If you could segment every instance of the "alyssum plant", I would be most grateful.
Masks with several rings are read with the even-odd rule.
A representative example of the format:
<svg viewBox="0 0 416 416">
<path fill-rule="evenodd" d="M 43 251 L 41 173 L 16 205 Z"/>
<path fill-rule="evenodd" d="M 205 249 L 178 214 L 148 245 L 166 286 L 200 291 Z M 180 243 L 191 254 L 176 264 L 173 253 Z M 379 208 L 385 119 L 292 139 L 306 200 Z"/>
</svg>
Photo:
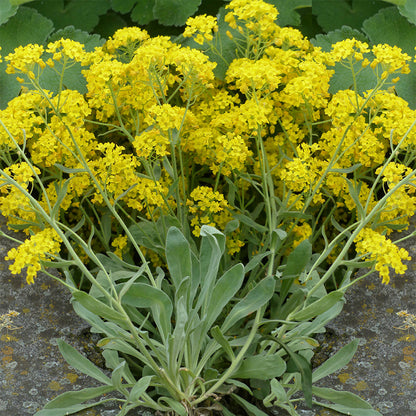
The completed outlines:
<svg viewBox="0 0 416 416">
<path fill-rule="evenodd" d="M 416 208 L 413 168 L 416 140 L 413 128 L 416 115 L 392 90 L 399 74 L 408 72 L 408 56 L 390 45 L 369 46 L 353 39 L 336 43 L 329 54 L 313 47 L 298 31 L 275 25 L 276 8 L 261 1 L 232 0 L 220 28 L 215 17 L 199 16 L 190 20 L 183 37 L 192 37 L 201 50 L 181 46 L 164 37 L 151 38 L 139 28 L 125 28 L 88 54 L 79 43 L 63 38 L 44 47 L 30 44 L 5 57 L 9 73 L 16 73 L 23 85 L 21 94 L 0 113 L 1 168 L 0 173 L 0 208 L 11 229 L 25 231 L 27 239 L 8 253 L 13 274 L 27 267 L 27 282 L 33 283 L 38 271 L 54 267 L 61 269 L 64 283 L 72 293 L 74 309 L 103 337 L 100 342 L 110 377 L 62 341 L 59 346 L 68 363 L 102 382 L 103 386 L 65 393 L 50 401 L 37 416 L 69 414 L 111 400 L 118 402 L 121 416 L 137 405 L 174 414 L 266 414 L 259 407 L 278 406 L 297 416 L 296 402 L 316 403 L 350 415 L 380 414 L 354 394 L 316 387 L 312 384 L 348 363 L 358 345 L 354 341 L 312 372 L 311 362 L 317 333 L 342 310 L 344 292 L 352 283 L 351 276 L 358 267 L 375 268 L 387 284 L 391 268 L 403 274 L 408 253 L 387 238 L 391 231 L 405 229 Z M 331 67 L 337 63 L 351 69 L 352 89 L 328 94 Z M 356 91 L 356 73 L 373 70 L 378 82 L 362 96 Z M 86 83 L 86 93 L 64 88 L 67 76 L 81 70 Z M 223 75 L 209 56 L 226 62 L 232 44 L 234 56 Z M 44 90 L 41 83 L 55 77 L 55 91 Z"/>
</svg>

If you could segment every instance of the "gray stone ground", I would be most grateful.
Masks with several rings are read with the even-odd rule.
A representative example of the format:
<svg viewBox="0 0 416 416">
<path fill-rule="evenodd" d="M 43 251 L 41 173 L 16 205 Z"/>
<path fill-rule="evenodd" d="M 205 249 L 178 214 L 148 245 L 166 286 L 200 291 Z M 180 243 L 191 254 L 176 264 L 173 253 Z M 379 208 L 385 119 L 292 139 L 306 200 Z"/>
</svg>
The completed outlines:
<svg viewBox="0 0 416 416">
<path fill-rule="evenodd" d="M 0 416 L 19 416 L 32 415 L 49 400 L 62 392 L 97 385 L 93 380 L 79 373 L 67 365 L 62 358 L 56 345 L 56 340 L 62 338 L 92 359 L 98 361 L 100 357 L 95 348 L 93 340 L 89 339 L 87 326 L 72 312 L 67 291 L 50 277 L 40 276 L 34 285 L 27 286 L 24 276 L 14 276 L 9 273 L 6 262 L 2 260 L 0 264 L 0 315 L 14 309 L 21 314 L 14 319 L 15 330 L 3 329 L 0 333 Z M 360 338 L 360 346 L 351 364 L 344 368 L 336 374 L 321 381 L 320 385 L 354 392 L 367 400 L 385 416 L 416 416 L 416 399 L 415 395 L 416 369 L 415 362 L 416 340 L 416 331 L 399 329 L 402 325 L 402 319 L 395 314 L 401 310 L 416 314 L 416 263 L 410 262 L 408 272 L 402 276 L 393 276 L 389 286 L 382 285 L 378 277 L 373 275 L 360 282 L 347 293 L 347 302 L 341 315 L 328 326 L 328 335 L 322 338 L 318 359 L 326 359 L 354 338 Z M 118 411 L 109 408 L 85 411 L 82 416 L 114 416 Z M 299 410 L 303 416 L 313 416 L 336 415 L 336 413 L 318 409 L 308 410 Z M 0 239 L 0 260 L 4 257 L 12 245 L 8 240 Z M 403 243 L 416 260 L 416 238 Z M 148 412 L 135 411 L 128 414 L 145 416 Z M 278 411 L 274 415 L 284 415 Z"/>
</svg>

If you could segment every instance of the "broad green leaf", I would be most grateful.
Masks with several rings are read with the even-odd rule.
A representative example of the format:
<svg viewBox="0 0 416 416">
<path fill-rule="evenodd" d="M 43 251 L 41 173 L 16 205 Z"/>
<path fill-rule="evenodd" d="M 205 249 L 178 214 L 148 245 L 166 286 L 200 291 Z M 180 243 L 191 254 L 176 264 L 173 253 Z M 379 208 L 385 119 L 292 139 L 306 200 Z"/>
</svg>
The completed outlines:
<svg viewBox="0 0 416 416">
<path fill-rule="evenodd" d="M 408 0 L 382 0 L 384 1 L 388 3 L 389 3 L 399 6 L 405 5 Z"/>
<path fill-rule="evenodd" d="M 78 29 L 84 30 L 88 32 L 92 31 L 99 21 L 99 16 L 106 13 L 109 9 L 111 7 L 110 0 L 91 1 L 81 0 L 71 0 L 67 1 L 63 0 L 43 1 L 36 0 L 29 5 L 36 9 L 43 15 L 52 20 L 56 29 L 60 29 L 73 24 L 76 23 Z"/>
<path fill-rule="evenodd" d="M 251 271 L 257 267 L 264 258 L 271 254 L 271 252 L 269 251 L 267 251 L 263 253 L 260 253 L 251 258 L 249 262 L 246 264 L 245 269 L 245 273 L 247 273 Z"/>
<path fill-rule="evenodd" d="M 396 7 L 391 7 L 381 10 L 375 15 L 368 19 L 363 24 L 363 29 L 373 44 L 387 43 L 392 46 L 400 47 L 402 51 L 408 54 L 412 57 L 415 53 L 414 49 L 415 45 L 414 39 L 416 39 L 416 26 L 412 24 L 404 17 L 400 14 Z M 410 74 L 401 74 L 400 79 L 395 85 L 396 92 L 399 96 L 407 101 L 412 109 L 416 109 L 416 94 L 413 93 L 416 89 L 416 63 L 412 62 L 409 65 L 411 70 Z"/>
<path fill-rule="evenodd" d="M 227 354 L 231 363 L 235 358 L 235 356 L 229 343 L 226 339 L 221 331 L 218 326 L 216 326 L 211 329 L 211 334 L 214 339 L 218 342 Z"/>
<path fill-rule="evenodd" d="M 74 405 L 79 404 L 85 401 L 90 400 L 115 390 L 115 387 L 111 386 L 103 386 L 87 388 L 77 391 L 72 391 L 66 392 L 58 396 L 47 403 L 44 407 L 44 409 L 56 409 L 68 407 Z"/>
<path fill-rule="evenodd" d="M 343 25 L 349 26 L 353 28 L 360 29 L 364 20 L 378 12 L 381 8 L 389 6 L 385 2 L 378 0 L 369 1 L 357 0 L 313 0 L 312 5 L 312 13 L 317 16 L 317 20 L 320 26 L 327 32 L 337 29 Z"/>
<path fill-rule="evenodd" d="M 222 312 L 224 308 L 240 288 L 244 279 L 244 268 L 241 263 L 234 266 L 226 272 L 224 274 L 217 282 L 212 292 L 206 312 L 206 315 L 204 321 L 207 328 L 211 327 L 211 326 Z"/>
<path fill-rule="evenodd" d="M 261 308 L 266 303 L 270 300 L 273 295 L 275 287 L 275 281 L 273 277 L 267 277 L 260 282 L 240 301 L 235 305 L 226 318 L 220 330 L 224 333 L 240 320 Z"/>
<path fill-rule="evenodd" d="M 309 305 L 305 308 L 293 314 L 289 314 L 287 320 L 305 321 L 315 317 L 325 312 L 334 306 L 338 302 L 342 299 L 343 295 L 343 291 L 333 291 L 322 298 L 313 303 Z"/>
<path fill-rule="evenodd" d="M 236 394 L 232 393 L 231 395 L 234 400 L 246 410 L 248 416 L 269 416 L 255 406 Z"/>
<path fill-rule="evenodd" d="M 20 5 L 34 1 L 35 0 L 9 0 L 12 5 L 15 6 L 20 6 Z"/>
<path fill-rule="evenodd" d="M 314 402 L 317 404 L 328 409 L 330 409 L 342 414 L 344 414 L 350 416 L 381 416 L 383 415 L 379 412 L 373 409 L 360 409 L 362 408 L 355 409 L 348 406 L 333 404 L 335 405 L 321 403 L 319 402 Z"/>
<path fill-rule="evenodd" d="M 301 18 L 297 10 L 301 8 L 310 7 L 312 6 L 312 0 L 265 0 L 269 3 L 275 5 L 279 13 L 277 20 L 277 24 L 282 27 L 285 26 L 299 26 L 301 22 Z"/>
<path fill-rule="evenodd" d="M 130 355 L 139 359 L 141 362 L 146 363 L 147 361 L 145 356 L 140 353 L 137 349 L 133 347 L 128 343 L 120 339 L 102 338 L 97 344 L 100 348 L 112 350 L 126 354 Z"/>
<path fill-rule="evenodd" d="M 173 399 L 169 397 L 163 397 L 159 398 L 158 402 L 166 403 L 170 408 L 180 416 L 188 416 L 188 412 L 187 411 L 180 402 Z"/>
<path fill-rule="evenodd" d="M 197 304 L 195 308 L 197 311 L 202 305 L 204 308 L 202 313 L 206 313 L 208 305 L 212 296 L 212 292 L 219 268 L 221 257 L 225 249 L 225 236 L 218 230 L 214 227 L 202 225 L 200 235 L 202 238 L 200 250 L 200 287 L 201 287 Z"/>
<path fill-rule="evenodd" d="M 269 380 L 282 375 L 286 369 L 286 364 L 279 354 L 274 354 L 272 355 L 259 355 L 251 356 L 243 360 L 239 368 L 232 376 L 234 378 L 250 379 Z"/>
<path fill-rule="evenodd" d="M 299 372 L 301 375 L 301 383 L 306 405 L 310 408 L 312 407 L 312 371 L 311 364 L 306 358 L 299 354 L 293 351 L 288 345 L 277 338 L 270 336 L 264 337 L 273 341 L 280 345 L 286 352 L 289 356 L 290 360 L 287 365 L 287 372 Z M 293 366 L 294 370 L 288 368 Z"/>
<path fill-rule="evenodd" d="M 168 266 L 169 274 L 175 287 L 178 288 L 185 277 L 190 277 L 192 272 L 191 259 L 191 252 L 189 243 L 181 232 L 177 227 L 171 227 L 167 233 L 166 246 L 166 257 Z"/>
<path fill-rule="evenodd" d="M 131 19 L 136 22 L 140 25 L 145 25 L 156 19 L 154 14 L 155 2 L 157 0 L 136 0 L 137 2 L 134 8 L 131 13 Z"/>
<path fill-rule="evenodd" d="M 60 352 L 69 365 L 83 373 L 90 376 L 106 385 L 111 385 L 111 380 L 95 365 L 89 360 L 81 354 L 73 347 L 68 344 L 62 340 L 57 341 Z"/>
<path fill-rule="evenodd" d="M 231 412 L 222 405 L 222 412 L 224 416 L 236 416 L 235 414 Z"/>
<path fill-rule="evenodd" d="M 378 416 L 381 414 L 373 410 L 371 405 L 364 400 L 358 396 L 350 392 L 344 391 L 338 391 L 333 389 L 316 387 L 314 386 L 312 390 L 314 395 L 323 399 L 330 401 L 339 405 L 344 406 L 352 411 L 355 409 L 362 411 L 369 410 L 371 413 L 354 413 L 355 416 L 368 415 L 374 416 Z"/>
<path fill-rule="evenodd" d="M 0 3 L 0 25 L 6 23 L 9 19 L 10 18 L 15 15 L 19 7 L 15 4 L 11 4 L 13 3 L 9 0 L 2 0 Z"/>
<path fill-rule="evenodd" d="M 50 409 L 45 409 L 41 410 L 38 412 L 36 412 L 34 416 L 65 416 L 78 413 L 82 411 L 83 410 L 91 408 L 99 405 L 103 402 L 99 402 L 101 401 L 90 404 L 80 404 L 69 406 L 64 408 Z"/>
<path fill-rule="evenodd" d="M 0 63 L 0 109 L 5 108 L 10 100 L 18 95 L 22 85 L 16 81 L 16 77 L 12 74 L 5 74 L 7 63 L 4 58 L 6 56 L 19 46 L 24 46 L 30 43 L 43 44 L 53 29 L 53 23 L 33 9 L 25 7 L 20 7 L 15 15 L 9 19 L 6 23 L 0 26 L 0 43 L 1 49 L 0 54 L 3 56 L 3 62 Z"/>
<path fill-rule="evenodd" d="M 295 279 L 298 278 L 310 260 L 312 253 L 312 246 L 309 240 L 304 240 L 289 254 L 286 265 L 281 277 L 281 289 L 279 294 L 281 304 L 285 300 Z"/>
<path fill-rule="evenodd" d="M 133 402 L 141 399 L 141 397 L 148 387 L 149 386 L 152 379 L 152 376 L 145 376 L 138 380 L 135 384 L 131 390 L 129 395 L 128 400 Z"/>
<path fill-rule="evenodd" d="M 275 396 L 278 401 L 284 403 L 288 401 L 288 397 L 286 391 L 277 379 L 273 378 L 270 384 L 271 388 L 271 391 Z"/>
<path fill-rule="evenodd" d="M 154 15 L 156 19 L 158 19 L 159 23 L 164 25 L 171 26 L 181 26 L 185 24 L 187 19 L 195 13 L 200 5 L 202 0 L 156 0 L 153 10 Z"/>
<path fill-rule="evenodd" d="M 239 220 L 242 223 L 254 229 L 259 232 L 263 233 L 268 231 L 266 227 L 262 225 L 257 223 L 249 217 L 245 215 L 239 214 L 235 214 L 234 217 L 235 218 Z"/>
<path fill-rule="evenodd" d="M 73 298 L 77 301 L 84 307 L 98 316 L 100 316 L 108 320 L 118 322 L 125 322 L 126 318 L 120 313 L 108 306 L 104 303 L 98 300 L 86 293 L 81 291 L 74 291 L 72 294 Z"/>
<path fill-rule="evenodd" d="M 123 386 L 124 373 L 126 368 L 126 362 L 127 361 L 123 360 L 115 367 L 111 375 L 111 380 L 112 384 L 117 390 L 118 391 L 126 391 L 125 386 Z"/>
<path fill-rule="evenodd" d="M 335 372 L 343 367 L 348 364 L 353 357 L 356 351 L 358 346 L 359 340 L 355 339 L 350 343 L 342 348 L 334 355 L 328 359 L 320 366 L 313 372 L 312 378 L 313 382 L 315 382 Z"/>
<path fill-rule="evenodd" d="M 398 9 L 401 15 L 407 18 L 408 21 L 413 24 L 416 25 L 416 0 L 396 0 L 396 5 L 398 5 Z"/>
<path fill-rule="evenodd" d="M 169 348 L 169 353 L 171 357 L 171 360 L 178 361 L 181 351 L 183 352 L 187 338 L 186 325 L 188 321 L 188 317 L 186 301 L 186 297 L 182 297 L 176 302 L 175 309 L 175 327 L 172 336 L 171 348 Z"/>
<path fill-rule="evenodd" d="M 126 14 L 130 12 L 134 6 L 136 4 L 137 0 L 111 0 L 111 5 L 112 9 L 123 14 Z"/>
<path fill-rule="evenodd" d="M 122 299 L 122 303 L 139 308 L 151 308 L 155 321 L 163 339 L 166 339 L 171 330 L 171 319 L 173 308 L 172 302 L 166 293 L 159 289 L 143 283 L 134 283 L 125 293 Z M 123 284 L 118 287 L 121 289 Z"/>
</svg>

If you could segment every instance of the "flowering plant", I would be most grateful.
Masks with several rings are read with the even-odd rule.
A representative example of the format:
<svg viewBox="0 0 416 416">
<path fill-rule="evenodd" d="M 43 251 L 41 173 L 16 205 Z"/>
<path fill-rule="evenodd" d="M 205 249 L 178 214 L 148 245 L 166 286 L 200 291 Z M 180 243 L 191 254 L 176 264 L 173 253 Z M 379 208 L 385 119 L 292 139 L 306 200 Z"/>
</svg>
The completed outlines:
<svg viewBox="0 0 416 416">
<path fill-rule="evenodd" d="M 207 56 L 220 53 L 216 19 L 204 15 L 189 20 L 183 36 L 194 37 L 201 50 L 178 45 L 165 36 L 152 38 L 140 28 L 124 28 L 92 52 L 85 52 L 82 44 L 64 38 L 45 47 L 27 44 L 5 57 L 9 73 L 16 73 L 24 89 L 0 114 L 1 132 L 0 209 L 11 229 L 24 231 L 28 238 L 8 254 L 13 274 L 27 268 L 27 282 L 33 283 L 39 270 L 54 266 L 63 270 L 63 282 L 73 294 L 75 310 L 104 336 L 100 344 L 108 367 L 113 370 L 111 379 L 62 341 L 59 347 L 71 365 L 103 382 L 103 387 L 65 394 L 51 401 L 38 415 L 70 414 L 93 405 L 80 403 L 115 390 L 123 395 L 120 416 L 140 404 L 156 410 L 184 415 L 211 411 L 231 415 L 236 404 L 252 415 L 266 414 L 246 400 L 250 394 L 266 406 L 277 405 L 296 416 L 296 393 L 302 389 L 307 404 L 316 403 L 349 414 L 379 414 L 358 397 L 312 386 L 312 382 L 345 365 L 357 347 L 357 342 L 347 346 L 312 373 L 313 335 L 342 310 L 343 296 L 357 267 L 376 269 L 387 284 L 392 270 L 402 274 L 409 254 L 387 238 L 393 230 L 405 229 L 415 210 L 414 175 L 416 113 L 393 90 L 400 74 L 409 72 L 410 56 L 389 45 L 370 46 L 356 40 L 338 42 L 329 53 L 315 47 L 295 29 L 276 26 L 277 9 L 263 1 L 232 0 L 227 7 L 228 38 L 234 42 L 236 58 L 230 63 L 223 80 L 214 74 L 216 64 Z M 336 62 L 350 69 L 353 78 L 363 68 L 372 68 L 378 84 L 361 95 L 354 82 L 351 89 L 329 94 L 329 82 Z M 64 86 L 65 71 L 77 64 L 83 65 L 88 92 L 84 95 Z M 56 91 L 44 90 L 42 82 L 44 70 L 55 70 L 61 81 Z M 335 402 L 331 404 L 313 400 L 313 396 Z M 355 408 L 344 404 L 353 399 Z"/>
</svg>

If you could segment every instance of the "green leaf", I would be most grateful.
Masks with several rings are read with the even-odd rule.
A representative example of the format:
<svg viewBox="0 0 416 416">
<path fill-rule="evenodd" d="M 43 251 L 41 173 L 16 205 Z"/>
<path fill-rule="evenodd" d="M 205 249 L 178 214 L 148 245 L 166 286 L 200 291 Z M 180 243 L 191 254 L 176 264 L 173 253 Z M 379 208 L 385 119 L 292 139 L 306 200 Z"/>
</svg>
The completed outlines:
<svg viewBox="0 0 416 416">
<path fill-rule="evenodd" d="M 366 20 L 363 24 L 363 29 L 373 44 L 386 43 L 392 46 L 400 47 L 402 51 L 413 57 L 415 53 L 414 48 L 415 44 L 414 39 L 416 39 L 416 26 L 412 24 L 404 17 L 400 14 L 396 7 L 390 7 L 381 10 L 374 16 Z M 409 65 L 411 72 L 408 74 L 401 74 L 400 79 L 395 85 L 396 92 L 399 96 L 407 101 L 412 109 L 416 109 L 416 94 L 413 93 L 416 89 L 416 63 L 412 62 Z"/>
<path fill-rule="evenodd" d="M 111 0 L 111 5 L 112 9 L 123 14 L 126 14 L 130 12 L 134 6 L 136 4 L 137 0 Z"/>
<path fill-rule="evenodd" d="M 281 305 L 286 298 L 292 285 L 296 278 L 298 278 L 310 260 L 312 253 L 312 246 L 309 240 L 304 240 L 289 254 L 285 268 L 282 274 L 281 279 L 280 301 Z"/>
<path fill-rule="evenodd" d="M 181 403 L 169 397 L 162 397 L 160 398 L 159 398 L 158 402 L 162 402 L 167 403 L 170 408 L 180 416 L 188 416 L 188 413 Z"/>
<path fill-rule="evenodd" d="M 271 336 L 267 336 L 263 338 L 265 338 L 273 341 L 279 344 L 286 352 L 290 356 L 290 360 L 287 365 L 288 367 L 287 372 L 293 372 L 288 368 L 292 365 L 301 375 L 301 379 L 302 389 L 304 396 L 306 405 L 310 408 L 312 407 L 312 367 L 310 362 L 306 358 L 299 354 L 293 351 L 288 345 L 277 338 Z"/>
<path fill-rule="evenodd" d="M 342 413 L 349 414 L 355 416 L 381 416 L 380 413 L 372 409 L 372 406 L 364 400 L 358 396 L 350 392 L 342 391 L 338 391 L 328 388 L 313 387 L 312 391 L 315 396 L 322 398 L 326 400 L 331 401 L 337 404 L 338 411 L 342 411 Z M 332 405 L 330 408 L 334 408 Z"/>
<path fill-rule="evenodd" d="M 235 414 L 231 412 L 222 405 L 222 411 L 224 416 L 236 416 Z"/>
<path fill-rule="evenodd" d="M 195 13 L 200 5 L 202 0 L 156 0 L 153 10 L 154 15 L 156 19 L 158 19 L 159 23 L 164 25 L 171 26 L 181 26 L 185 24 L 187 19 Z"/>
<path fill-rule="evenodd" d="M 177 227 L 171 227 L 167 233 L 166 246 L 166 255 L 169 273 L 175 288 L 178 288 L 185 277 L 190 277 L 192 272 L 191 257 L 191 252 L 189 243 L 181 232 Z"/>
<path fill-rule="evenodd" d="M 92 362 L 82 355 L 73 347 L 68 344 L 62 340 L 57 341 L 60 352 L 69 365 L 78 370 L 84 374 L 88 375 L 101 382 L 107 385 L 111 385 L 111 380 L 96 366 Z"/>
<path fill-rule="evenodd" d="M 212 292 L 209 302 L 204 320 L 204 323 L 208 329 L 223 311 L 223 309 L 237 292 L 240 288 L 244 279 L 244 268 L 241 263 L 234 266 L 226 272 L 224 274 L 217 282 Z"/>
<path fill-rule="evenodd" d="M 70 67 L 63 69 L 63 74 L 61 74 L 63 68 L 58 65 L 53 69 L 47 66 L 43 71 L 40 79 L 40 83 L 44 89 L 45 89 L 58 93 L 62 85 L 66 88 L 78 91 L 83 94 L 87 92 L 86 80 L 81 71 L 83 70 L 82 66 L 76 62 L 75 63 L 71 62 Z M 90 35 L 86 32 L 74 28 L 74 26 L 69 26 L 60 30 L 59 30 L 48 39 L 48 42 L 53 42 L 62 38 L 70 39 L 83 44 L 87 52 L 93 51 L 95 48 L 103 45 L 105 40 L 101 39 L 99 35 Z"/>
<path fill-rule="evenodd" d="M 155 0 L 137 0 L 137 3 L 131 13 L 131 19 L 136 22 L 140 25 L 145 25 L 156 19 L 155 15 L 154 17 Z"/>
<path fill-rule="evenodd" d="M 288 397 L 286 391 L 277 379 L 273 379 L 270 384 L 272 393 L 276 398 L 278 401 L 284 403 L 288 401 Z"/>
<path fill-rule="evenodd" d="M 110 321 L 121 322 L 125 322 L 126 318 L 120 313 L 116 311 L 102 302 L 98 300 L 86 293 L 82 291 L 74 291 L 72 294 L 73 298 L 77 301 L 84 307 L 98 316 L 100 316 Z"/>
<path fill-rule="evenodd" d="M 99 405 L 102 403 L 101 401 L 90 404 L 80 404 L 57 409 L 47 409 L 41 410 L 38 412 L 36 412 L 34 416 L 65 416 L 81 412 L 83 410 L 91 408 Z"/>
<path fill-rule="evenodd" d="M 343 367 L 348 364 L 354 355 L 357 349 L 359 341 L 357 338 L 342 348 L 334 355 L 328 359 L 320 366 L 313 372 L 312 378 L 313 382 L 315 382 L 335 372 Z"/>
<path fill-rule="evenodd" d="M 203 313 L 206 313 L 208 305 L 212 296 L 212 292 L 219 268 L 221 257 L 225 249 L 225 235 L 215 228 L 210 226 L 203 225 L 201 228 L 200 235 L 202 238 L 200 250 L 199 270 L 201 287 L 197 304 L 194 309 L 198 310 L 202 305 L 204 308 Z"/>
<path fill-rule="evenodd" d="M 138 380 L 135 384 L 131 390 L 129 395 L 128 400 L 132 402 L 138 401 L 140 400 L 142 395 L 143 395 L 150 384 L 151 380 L 152 380 L 152 376 L 145 376 Z"/>
<path fill-rule="evenodd" d="M 51 35 L 48 39 L 48 43 L 56 41 L 62 38 L 69 39 L 83 44 L 86 51 L 91 52 L 97 47 L 101 46 L 105 43 L 105 39 L 101 38 L 98 34 L 90 34 L 87 32 L 74 27 L 75 26 L 70 25 L 58 30 Z"/>
<path fill-rule="evenodd" d="M 40 13 L 54 22 L 55 29 L 60 29 L 73 24 L 76 22 L 77 28 L 88 32 L 92 31 L 99 21 L 99 16 L 106 13 L 111 8 L 110 0 L 91 1 L 79 0 L 71 0 L 67 1 L 63 0 L 58 0 L 40 1 L 38 0 L 31 3 L 31 7 L 35 8 Z"/>
<path fill-rule="evenodd" d="M 235 359 L 235 356 L 229 343 L 226 339 L 221 331 L 217 325 L 210 330 L 212 336 L 221 346 L 227 354 L 231 362 Z"/>
<path fill-rule="evenodd" d="M 269 380 L 282 375 L 286 369 L 286 364 L 279 354 L 275 354 L 271 355 L 255 355 L 244 359 L 236 372 L 231 376 L 234 378 L 250 379 Z"/>
<path fill-rule="evenodd" d="M 12 4 L 12 2 L 8 0 L 2 0 L 0 3 L 0 25 L 7 22 L 9 18 L 15 15 L 18 9 L 18 5 Z"/>
<path fill-rule="evenodd" d="M 267 232 L 268 231 L 267 227 L 257 223 L 249 217 L 245 215 L 239 214 L 235 214 L 234 217 L 235 218 L 239 220 L 240 222 L 261 233 Z"/>
<path fill-rule="evenodd" d="M 293 314 L 289 314 L 287 320 L 306 321 L 325 312 L 331 308 L 343 298 L 343 291 L 333 291 L 322 298 L 311 304 L 305 308 Z"/>
<path fill-rule="evenodd" d="M 167 339 L 167 338 L 171 331 L 171 319 L 173 308 L 171 300 L 166 293 L 159 289 L 143 283 L 135 283 L 127 290 L 122 299 L 122 303 L 139 308 L 151 308 L 155 321 L 163 339 Z M 123 286 L 122 284 L 116 287 L 121 289 Z"/>
<path fill-rule="evenodd" d="M 231 395 L 234 400 L 243 407 L 246 411 L 248 416 L 266 416 L 268 415 L 241 397 L 233 393 Z"/>
<path fill-rule="evenodd" d="M 407 18 L 408 21 L 413 24 L 416 25 L 416 0 L 396 0 L 396 4 L 398 5 L 398 9 L 401 15 Z"/>
<path fill-rule="evenodd" d="M 235 305 L 226 318 L 220 330 L 224 333 L 240 320 L 259 309 L 270 300 L 274 293 L 275 283 L 273 277 L 267 277 L 261 281 L 240 301 Z"/>
<path fill-rule="evenodd" d="M 48 19 L 41 15 L 33 9 L 25 7 L 20 7 L 15 15 L 9 19 L 6 23 L 0 26 L 0 39 L 2 49 L 0 53 L 3 57 L 12 52 L 19 46 L 24 46 L 31 43 L 43 44 L 53 29 L 53 23 Z M 5 73 L 7 63 L 4 59 L 0 64 L 0 109 L 5 108 L 10 100 L 17 96 L 21 88 L 21 84 L 17 82 L 14 75 Z"/>
<path fill-rule="evenodd" d="M 115 387 L 111 386 L 103 386 L 88 388 L 82 389 L 84 390 L 66 392 L 58 396 L 47 403 L 44 407 L 44 409 L 57 409 L 64 408 L 78 404 L 79 404 L 85 401 L 90 400 L 115 390 Z"/>
<path fill-rule="evenodd" d="M 337 29 L 343 25 L 349 26 L 353 28 L 360 29 L 364 20 L 378 12 L 382 8 L 388 6 L 383 1 L 377 0 L 370 1 L 356 0 L 313 0 L 312 5 L 312 13 L 316 15 L 319 25 L 327 32 Z"/>
<path fill-rule="evenodd" d="M 265 0 L 269 3 L 275 5 L 279 13 L 276 23 L 281 27 L 286 26 L 299 26 L 301 23 L 301 17 L 297 10 L 301 8 L 310 7 L 312 6 L 312 0 Z"/>
</svg>

